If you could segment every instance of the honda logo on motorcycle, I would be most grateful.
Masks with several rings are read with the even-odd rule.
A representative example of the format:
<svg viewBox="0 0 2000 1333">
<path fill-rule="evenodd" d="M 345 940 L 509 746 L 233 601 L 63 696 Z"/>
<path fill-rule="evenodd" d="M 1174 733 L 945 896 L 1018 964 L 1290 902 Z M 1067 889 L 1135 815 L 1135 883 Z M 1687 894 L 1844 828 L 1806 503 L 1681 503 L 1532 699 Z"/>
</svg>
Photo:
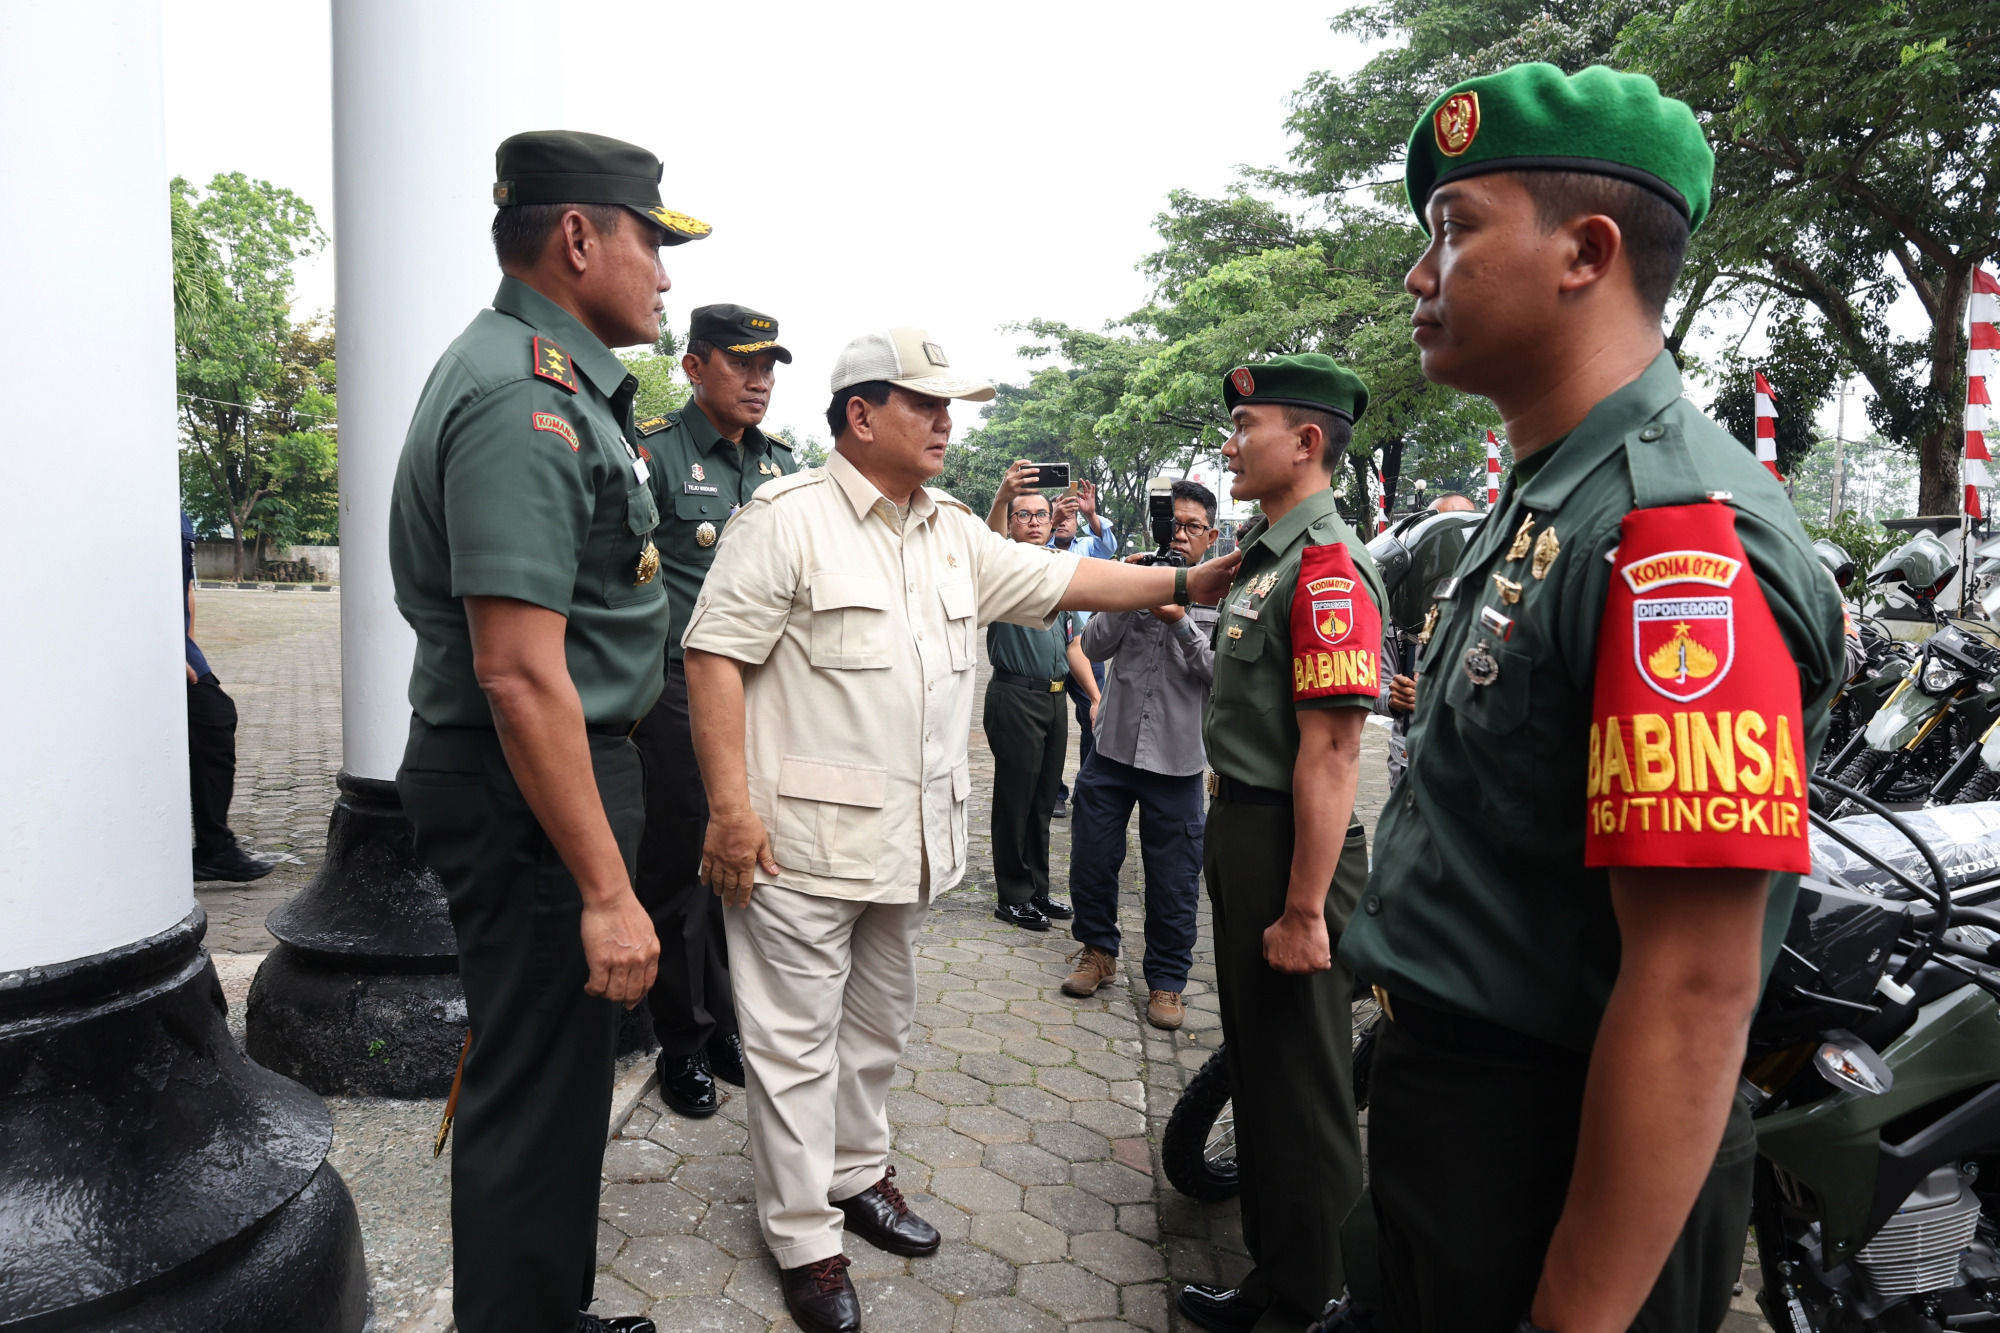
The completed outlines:
<svg viewBox="0 0 2000 1333">
<path fill-rule="evenodd" d="M 1637 598 L 1633 603 L 1634 654 L 1640 677 L 1657 693 L 1675 702 L 1689 702 L 1710 692 L 1728 675 L 1734 656 L 1734 605 L 1729 597 L 1698 597 L 1694 598 Z"/>
</svg>

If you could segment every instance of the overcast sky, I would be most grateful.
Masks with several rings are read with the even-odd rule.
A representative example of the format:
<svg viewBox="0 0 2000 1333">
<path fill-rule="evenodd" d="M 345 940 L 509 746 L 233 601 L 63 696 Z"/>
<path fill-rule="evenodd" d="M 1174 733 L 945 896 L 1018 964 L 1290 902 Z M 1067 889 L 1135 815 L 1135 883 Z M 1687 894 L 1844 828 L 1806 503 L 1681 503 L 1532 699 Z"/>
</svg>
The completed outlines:
<svg viewBox="0 0 2000 1333">
<path fill-rule="evenodd" d="M 550 69 L 507 72 L 510 78 L 561 77 L 565 127 L 611 134 L 649 147 L 665 160 L 664 203 L 714 224 L 710 239 L 669 251 L 668 319 L 684 335 L 690 309 L 711 302 L 740 302 L 776 316 L 796 362 L 781 368 L 769 423 L 823 436 L 828 373 L 838 348 L 856 332 L 906 323 L 926 326 L 960 369 L 1018 383 L 1029 374 L 1007 323 L 1045 316 L 1094 330 L 1144 304 L 1149 286 L 1133 266 L 1157 244 L 1151 223 L 1174 187 L 1220 194 L 1242 166 L 1283 164 L 1291 142 L 1283 127 L 1291 95 L 1313 70 L 1354 70 L 1369 50 L 1327 30 L 1327 18 L 1349 0 L 1265 0 L 1253 12 L 1208 4 L 1025 0 L 1004 5 L 879 3 L 660 4 L 660 0 L 553 0 L 568 35 Z M 217 171 L 239 170 L 296 190 L 332 225 L 329 19 L 326 0 L 165 0 L 169 169 L 202 185 Z M 296 309 L 301 316 L 332 306 L 334 268 L 329 254 L 303 266 Z M 1742 335 L 1742 314 L 1723 314 L 1691 350 L 1719 354 Z M 1848 403 L 1848 438 L 1867 432 L 1860 393 Z M 1907 295 L 1896 323 L 1906 334 L 1923 323 Z M 628 52 L 629 71 L 604 64 L 604 50 Z M 957 407 L 959 429 L 977 421 L 976 405 Z M 1754 329 L 1744 347 L 1755 356 L 1763 341 Z M 1820 428 L 1835 426 L 1831 401 Z"/>
<path fill-rule="evenodd" d="M 832 357 L 854 333 L 901 324 L 925 325 L 959 368 L 1003 380 L 1027 376 L 1006 323 L 1044 316 L 1094 329 L 1143 305 L 1149 287 L 1133 265 L 1157 243 L 1150 225 L 1174 187 L 1222 192 L 1240 164 L 1279 164 L 1289 144 L 1282 127 L 1291 94 L 1314 69 L 1353 69 L 1366 52 L 1326 27 L 1345 0 L 1264 0 L 1249 24 L 1244 11 L 1181 3 L 839 4 L 688 5 L 599 0 L 570 7 L 561 70 L 565 127 L 609 134 L 647 146 L 665 160 L 664 203 L 714 224 L 711 238 L 669 251 L 668 317 L 682 334 L 692 307 L 734 301 L 774 314 L 796 362 L 781 369 L 769 420 L 821 435 Z M 240 170 L 298 191 L 332 228 L 328 12 L 324 0 L 166 0 L 169 169 L 202 185 L 217 171 Z M 330 257 L 301 271 L 298 313 L 330 307 L 334 296 Z M 583 33 L 631 32 L 631 69 L 611 78 Z M 958 407 L 961 428 L 978 409 Z"/>
</svg>

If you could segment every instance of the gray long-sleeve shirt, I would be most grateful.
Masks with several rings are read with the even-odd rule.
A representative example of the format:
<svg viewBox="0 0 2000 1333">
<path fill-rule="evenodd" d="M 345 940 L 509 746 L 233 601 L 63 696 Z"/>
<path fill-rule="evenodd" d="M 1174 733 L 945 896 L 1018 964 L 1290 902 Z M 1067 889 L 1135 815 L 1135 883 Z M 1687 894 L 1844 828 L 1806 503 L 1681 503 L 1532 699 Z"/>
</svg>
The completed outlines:
<svg viewBox="0 0 2000 1333">
<path fill-rule="evenodd" d="M 1220 613 L 1214 607 L 1190 606 L 1186 617 L 1170 626 L 1147 611 L 1093 615 L 1079 638 L 1085 656 L 1094 661 L 1110 660 L 1095 730 L 1095 747 L 1110 759 L 1153 773 L 1176 776 L 1199 774 L 1207 766 L 1201 726 L 1213 673 L 1212 631 Z"/>
</svg>

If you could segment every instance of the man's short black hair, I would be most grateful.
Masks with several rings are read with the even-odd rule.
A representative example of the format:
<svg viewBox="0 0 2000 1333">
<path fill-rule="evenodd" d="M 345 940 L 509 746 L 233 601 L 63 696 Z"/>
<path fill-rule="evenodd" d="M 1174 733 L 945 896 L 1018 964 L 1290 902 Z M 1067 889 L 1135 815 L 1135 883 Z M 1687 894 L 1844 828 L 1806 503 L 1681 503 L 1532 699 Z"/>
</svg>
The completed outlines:
<svg viewBox="0 0 2000 1333">
<path fill-rule="evenodd" d="M 584 215 L 603 233 L 615 233 L 629 212 L 623 205 L 589 203 L 518 204 L 497 210 L 490 230 L 497 258 L 502 267 L 531 267 L 539 261 L 549 236 L 566 212 L 574 210 Z"/>
<path fill-rule="evenodd" d="M 720 350 L 717 345 L 704 339 L 690 339 L 684 349 L 684 354 L 693 356 L 705 366 L 709 359 L 716 351 Z"/>
<path fill-rule="evenodd" d="M 1325 442 L 1321 463 L 1329 475 L 1333 475 L 1351 439 L 1352 426 L 1349 421 L 1327 410 L 1291 404 L 1282 404 L 1281 408 L 1286 425 L 1295 428 L 1310 424 L 1320 426 Z"/>
<path fill-rule="evenodd" d="M 825 416 L 833 439 L 837 441 L 848 429 L 847 410 L 849 401 L 856 396 L 875 406 L 884 406 L 889 400 L 895 386 L 885 381 L 865 381 L 835 391 Z"/>
<path fill-rule="evenodd" d="M 1201 483 L 1185 479 L 1174 480 L 1172 487 L 1172 498 L 1176 501 L 1186 500 L 1196 502 L 1202 506 L 1206 514 L 1209 528 L 1215 528 L 1218 505 L 1216 496 Z"/>
<path fill-rule="evenodd" d="M 1691 234 L 1688 222 L 1663 196 L 1638 184 L 1610 176 L 1583 172 L 1528 170 L 1517 174 L 1536 205 L 1538 222 L 1548 232 L 1579 216 L 1601 214 L 1611 218 L 1619 225 L 1638 296 L 1656 316 L 1663 314 L 1685 260 Z"/>
</svg>

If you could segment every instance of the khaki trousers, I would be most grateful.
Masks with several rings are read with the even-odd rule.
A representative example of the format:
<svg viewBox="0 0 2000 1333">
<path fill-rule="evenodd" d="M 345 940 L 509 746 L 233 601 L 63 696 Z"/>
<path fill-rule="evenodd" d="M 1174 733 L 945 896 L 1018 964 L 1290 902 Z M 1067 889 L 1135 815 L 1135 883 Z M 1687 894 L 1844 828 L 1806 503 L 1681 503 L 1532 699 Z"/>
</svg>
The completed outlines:
<svg viewBox="0 0 2000 1333">
<path fill-rule="evenodd" d="M 929 905 L 927 886 L 917 902 L 896 904 L 844 901 L 760 883 L 745 908 L 723 908 L 739 1029 L 745 1059 L 750 1135 L 759 1217 L 766 1243 L 780 1268 L 796 1268 L 842 1252 L 842 1215 L 829 1201 L 858 1195 L 884 1178 L 890 1142 L 885 1096 L 911 1030 L 916 994 L 913 950 Z"/>
</svg>

